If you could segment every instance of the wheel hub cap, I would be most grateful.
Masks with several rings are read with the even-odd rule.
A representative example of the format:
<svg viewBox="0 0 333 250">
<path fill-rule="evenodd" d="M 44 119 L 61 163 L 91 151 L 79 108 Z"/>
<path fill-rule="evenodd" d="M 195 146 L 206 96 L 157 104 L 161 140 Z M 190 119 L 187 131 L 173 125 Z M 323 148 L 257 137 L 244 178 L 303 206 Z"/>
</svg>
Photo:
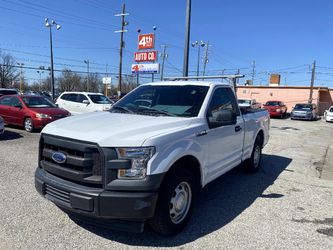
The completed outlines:
<svg viewBox="0 0 333 250">
<path fill-rule="evenodd" d="M 190 185 L 186 182 L 181 182 L 175 189 L 171 198 L 170 202 L 169 211 L 170 217 L 172 222 L 176 224 L 180 223 L 186 216 L 189 210 L 191 204 L 192 196 L 191 189 Z"/>
</svg>

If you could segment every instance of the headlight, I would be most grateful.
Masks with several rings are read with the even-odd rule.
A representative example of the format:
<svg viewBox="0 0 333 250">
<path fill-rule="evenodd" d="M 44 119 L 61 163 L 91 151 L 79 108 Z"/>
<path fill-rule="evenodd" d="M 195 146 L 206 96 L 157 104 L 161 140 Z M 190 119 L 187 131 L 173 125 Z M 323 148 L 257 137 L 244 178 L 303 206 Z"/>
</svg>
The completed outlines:
<svg viewBox="0 0 333 250">
<path fill-rule="evenodd" d="M 153 147 L 140 147 L 138 148 L 116 148 L 117 153 L 119 159 L 127 159 L 131 160 L 131 168 L 127 169 L 119 169 L 118 172 L 118 178 L 121 179 L 141 179 L 145 177 L 146 176 L 147 164 L 150 159 L 151 159 L 155 152 L 155 148 Z"/>
<path fill-rule="evenodd" d="M 41 113 L 37 113 L 36 116 L 38 118 L 50 118 L 52 117 L 46 114 Z"/>
</svg>

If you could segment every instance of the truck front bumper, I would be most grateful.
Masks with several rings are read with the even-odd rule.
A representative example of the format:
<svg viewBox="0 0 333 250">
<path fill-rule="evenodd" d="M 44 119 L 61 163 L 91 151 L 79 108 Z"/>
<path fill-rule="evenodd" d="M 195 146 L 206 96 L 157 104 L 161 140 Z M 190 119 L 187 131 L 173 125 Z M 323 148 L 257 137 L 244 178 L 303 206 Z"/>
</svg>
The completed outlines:
<svg viewBox="0 0 333 250">
<path fill-rule="evenodd" d="M 94 188 L 80 185 L 57 177 L 48 173 L 41 168 L 37 168 L 35 175 L 35 186 L 38 192 L 43 196 L 54 203 L 61 208 L 73 214 L 99 219 L 112 219 L 123 220 L 127 222 L 132 221 L 136 223 L 141 222 L 142 225 L 139 230 L 134 230 L 135 231 L 143 231 L 143 224 L 146 219 L 151 218 L 154 214 L 158 193 L 156 192 L 135 192 L 109 191 L 99 188 Z M 133 231 L 133 228 L 129 226 L 130 231 Z M 122 228 L 119 229 L 122 230 L 129 231 L 129 230 Z"/>
</svg>

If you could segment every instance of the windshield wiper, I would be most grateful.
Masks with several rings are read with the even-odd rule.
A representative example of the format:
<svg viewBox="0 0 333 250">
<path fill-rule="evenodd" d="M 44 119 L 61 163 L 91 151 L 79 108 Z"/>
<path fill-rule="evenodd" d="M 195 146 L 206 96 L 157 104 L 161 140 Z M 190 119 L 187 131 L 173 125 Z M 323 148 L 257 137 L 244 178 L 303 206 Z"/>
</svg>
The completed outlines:
<svg viewBox="0 0 333 250">
<path fill-rule="evenodd" d="M 174 114 L 164 110 L 160 110 L 149 108 L 145 108 L 141 107 L 136 110 L 138 112 L 139 112 L 151 114 L 158 115 L 163 115 L 175 117 L 178 116 Z"/>
<path fill-rule="evenodd" d="M 134 112 L 126 107 L 120 106 L 112 106 L 112 109 L 109 111 L 120 110 L 118 111 L 123 111 L 124 112 L 125 110 L 125 113 L 134 113 Z"/>
</svg>

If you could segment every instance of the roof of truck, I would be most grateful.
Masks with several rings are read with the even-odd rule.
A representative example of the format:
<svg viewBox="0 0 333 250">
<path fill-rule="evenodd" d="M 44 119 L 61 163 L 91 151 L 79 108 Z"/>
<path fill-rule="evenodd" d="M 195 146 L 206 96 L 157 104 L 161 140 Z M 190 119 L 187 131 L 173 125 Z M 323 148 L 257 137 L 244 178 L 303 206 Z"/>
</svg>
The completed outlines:
<svg viewBox="0 0 333 250">
<path fill-rule="evenodd" d="M 141 85 L 146 85 L 163 86 L 161 85 L 178 86 L 192 85 L 201 86 L 209 86 L 207 87 L 218 85 L 227 86 L 231 86 L 228 84 L 215 81 L 192 81 L 194 80 L 187 81 L 181 80 L 179 81 L 162 81 L 143 84 Z"/>
</svg>

